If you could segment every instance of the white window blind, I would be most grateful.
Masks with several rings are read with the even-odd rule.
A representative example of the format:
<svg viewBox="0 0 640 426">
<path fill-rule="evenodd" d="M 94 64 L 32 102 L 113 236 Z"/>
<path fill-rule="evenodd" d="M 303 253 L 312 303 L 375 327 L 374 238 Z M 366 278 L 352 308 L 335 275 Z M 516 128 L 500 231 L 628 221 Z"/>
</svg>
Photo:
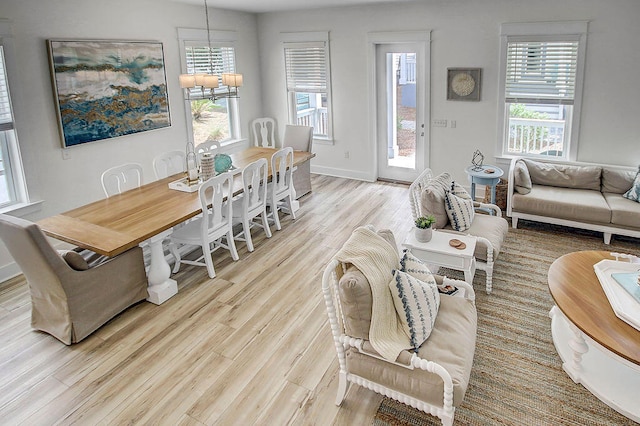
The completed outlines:
<svg viewBox="0 0 640 426">
<path fill-rule="evenodd" d="M 517 103 L 529 103 L 565 105 L 574 105 L 579 43 L 573 40 L 548 42 L 540 41 L 513 41 L 509 40 L 507 46 L 505 97 L 506 102 Z"/>
<path fill-rule="evenodd" d="M 186 66 L 188 74 L 208 73 L 217 75 L 219 78 L 219 88 L 215 91 L 222 90 L 226 87 L 222 85 L 221 75 L 224 73 L 235 73 L 235 50 L 233 47 L 217 45 L 212 44 L 211 49 L 206 45 L 204 45 L 200 42 L 185 42 L 185 46 Z M 189 93 L 193 99 L 200 97 L 206 97 L 210 96 L 209 89 L 206 89 L 204 93 L 200 88 L 192 88 Z"/>
<path fill-rule="evenodd" d="M 0 45 L 0 131 L 13 129 L 13 121 L 10 101 L 5 69 L 4 56 L 2 45 Z"/>
<path fill-rule="evenodd" d="M 327 92 L 327 69 L 326 46 L 326 42 L 306 42 L 302 43 L 284 43 L 287 90 L 292 91 L 314 93 L 320 93 Z"/>
</svg>

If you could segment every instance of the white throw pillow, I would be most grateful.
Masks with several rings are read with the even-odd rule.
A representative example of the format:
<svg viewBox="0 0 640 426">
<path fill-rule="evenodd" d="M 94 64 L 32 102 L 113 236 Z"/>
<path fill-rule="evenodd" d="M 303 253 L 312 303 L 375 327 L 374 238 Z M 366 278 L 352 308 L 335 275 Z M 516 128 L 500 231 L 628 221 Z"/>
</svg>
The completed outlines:
<svg viewBox="0 0 640 426">
<path fill-rule="evenodd" d="M 432 278 L 431 282 L 423 282 L 407 273 L 398 270 L 394 270 L 394 278 L 390 281 L 389 285 L 396 311 L 400 319 L 404 329 L 410 340 L 412 346 L 416 351 L 427 340 L 434 326 L 440 303 L 440 297 L 435 280 Z"/>
<path fill-rule="evenodd" d="M 471 200 L 471 196 L 470 195 L 463 186 L 454 181 L 452 183 L 450 192 L 455 195 L 459 197 L 464 199 Z"/>
<path fill-rule="evenodd" d="M 623 197 L 633 201 L 640 202 L 640 166 L 638 172 L 636 175 L 632 186 L 628 191 L 623 194 Z"/>
<path fill-rule="evenodd" d="M 474 218 L 475 213 L 474 209 L 473 200 L 460 197 L 448 191 L 445 196 L 445 208 L 450 221 L 454 230 L 459 231 L 465 231 L 470 228 Z"/>
</svg>

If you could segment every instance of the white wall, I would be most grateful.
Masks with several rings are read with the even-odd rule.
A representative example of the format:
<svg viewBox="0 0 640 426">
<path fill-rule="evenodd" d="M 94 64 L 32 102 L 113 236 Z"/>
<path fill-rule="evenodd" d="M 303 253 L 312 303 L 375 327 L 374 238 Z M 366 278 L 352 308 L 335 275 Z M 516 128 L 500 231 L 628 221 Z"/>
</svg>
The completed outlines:
<svg viewBox="0 0 640 426">
<path fill-rule="evenodd" d="M 0 4 L 0 18 L 11 20 L 16 54 L 14 66 L 20 71 L 17 75 L 9 75 L 11 93 L 16 116 L 16 126 L 31 199 L 43 200 L 42 210 L 27 217 L 34 220 L 53 215 L 104 197 L 100 183 L 100 175 L 106 168 L 127 162 L 137 162 L 143 165 L 146 182 L 155 180 L 152 165 L 152 158 L 160 152 L 184 148 L 187 141 L 185 107 L 177 76 L 181 73 L 177 28 L 205 28 L 204 7 L 164 1 L 142 0 L 112 0 L 106 1 L 66 0 L 50 1 L 28 0 L 3 0 Z M 78 39 L 154 40 L 163 42 L 172 127 L 82 145 L 68 149 L 69 159 L 63 160 L 50 78 L 45 39 Z M 256 16 L 252 14 L 211 9 L 210 20 L 212 29 L 236 31 L 238 36 L 237 49 L 237 68 L 245 74 L 241 103 L 241 121 L 243 134 L 248 133 L 249 120 L 261 116 L 260 105 Z M 12 260 L 2 246 L 0 253 L 0 277 L 3 267 L 11 264 Z"/>
<path fill-rule="evenodd" d="M 640 14 L 640 3 L 636 0 L 620 0 L 612 4 L 596 0 L 570 0 L 559 2 L 552 0 L 432 0 L 416 2 L 259 15 L 259 28 L 264 108 L 265 115 L 276 117 L 281 124 L 287 121 L 284 83 L 284 67 L 279 39 L 280 32 L 301 31 L 330 31 L 331 66 L 335 146 L 313 146 L 317 156 L 313 161 L 314 168 L 333 168 L 337 174 L 356 177 L 375 175 L 374 146 L 368 135 L 368 120 L 369 96 L 367 82 L 366 33 L 376 31 L 431 30 L 431 119 L 457 120 L 457 128 L 431 128 L 430 166 L 435 172 L 450 171 L 456 179 L 466 182 L 464 167 L 469 164 L 474 150 L 479 148 L 485 155 L 485 163 L 494 162 L 496 153 L 498 105 L 499 41 L 500 24 L 507 22 L 535 22 L 573 20 L 586 20 L 590 22 L 587 46 L 585 86 L 578 161 L 595 162 L 635 166 L 640 163 L 640 127 L 639 112 L 640 86 L 637 81 L 640 64 L 640 50 L 632 47 L 634 41 L 640 40 L 640 26 L 636 23 Z M 482 98 L 480 102 L 446 101 L 446 71 L 448 67 L 479 67 L 483 69 L 482 84 Z M 344 151 L 351 151 L 350 159 L 344 159 Z"/>
</svg>

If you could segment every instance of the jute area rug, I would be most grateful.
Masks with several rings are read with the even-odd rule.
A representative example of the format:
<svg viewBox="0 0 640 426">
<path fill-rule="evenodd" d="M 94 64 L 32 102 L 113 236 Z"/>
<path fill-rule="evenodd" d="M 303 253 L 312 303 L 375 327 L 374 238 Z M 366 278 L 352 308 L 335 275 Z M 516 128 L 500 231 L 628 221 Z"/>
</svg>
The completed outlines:
<svg viewBox="0 0 640 426">
<path fill-rule="evenodd" d="M 456 410 L 454 424 L 459 425 L 633 425 L 637 424 L 605 405 L 582 386 L 573 382 L 562 369 L 561 362 L 553 344 L 548 313 L 553 304 L 547 285 L 547 270 L 554 260 L 567 253 L 583 250 L 601 250 L 634 254 L 640 256 L 640 240 L 615 236 L 610 246 L 604 245 L 601 234 L 523 221 L 521 229 L 510 229 L 500 256 L 494 268 L 493 292 L 488 296 L 484 290 L 485 272 L 478 272 L 474 280 L 478 318 L 478 337 L 470 383 L 463 404 Z M 385 397 L 372 421 L 375 426 L 400 425 L 439 425 L 439 419 Z M 461 275 L 454 271 L 443 270 L 439 272 L 462 279 Z"/>
</svg>

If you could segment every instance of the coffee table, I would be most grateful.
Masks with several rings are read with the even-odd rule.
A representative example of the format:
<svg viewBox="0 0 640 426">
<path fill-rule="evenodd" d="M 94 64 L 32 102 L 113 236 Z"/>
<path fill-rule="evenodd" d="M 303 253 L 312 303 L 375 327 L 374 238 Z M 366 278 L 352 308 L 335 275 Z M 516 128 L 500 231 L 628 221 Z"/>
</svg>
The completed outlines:
<svg viewBox="0 0 640 426">
<path fill-rule="evenodd" d="M 574 382 L 581 384 L 599 399 L 617 411 L 636 422 L 640 422 L 640 332 L 616 316 L 596 275 L 593 266 L 603 259 L 614 259 L 608 252 L 596 251 L 584 251 L 566 254 L 553 262 L 548 273 L 549 289 L 556 305 L 550 310 L 552 338 L 557 351 L 563 362 L 563 369 Z"/>
<path fill-rule="evenodd" d="M 404 247 L 410 249 L 415 256 L 427 264 L 431 264 L 465 272 L 464 273 L 466 283 L 472 284 L 476 268 L 476 264 L 474 253 L 477 238 L 473 236 L 455 234 L 441 231 L 433 230 L 431 240 L 425 243 L 417 241 L 413 232 L 410 232 L 403 243 Z M 452 239 L 457 239 L 465 243 L 466 247 L 461 250 L 453 247 L 448 243 Z"/>
</svg>

